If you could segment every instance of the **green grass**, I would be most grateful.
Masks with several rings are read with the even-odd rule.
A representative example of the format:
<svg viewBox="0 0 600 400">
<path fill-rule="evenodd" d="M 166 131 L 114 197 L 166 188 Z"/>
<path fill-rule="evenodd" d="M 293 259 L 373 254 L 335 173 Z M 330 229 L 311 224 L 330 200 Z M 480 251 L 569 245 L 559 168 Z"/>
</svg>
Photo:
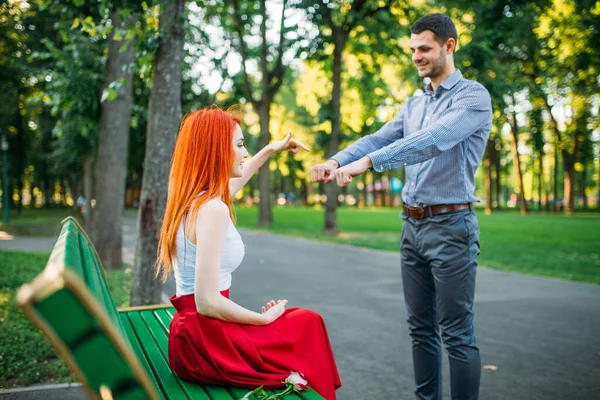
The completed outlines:
<svg viewBox="0 0 600 400">
<path fill-rule="evenodd" d="M 41 208 L 23 208 L 21 215 L 15 210 L 10 210 L 9 215 L 9 220 L 8 225 L 4 223 L 3 219 L 0 219 L 0 230 L 14 236 L 57 237 L 61 230 L 60 221 L 70 215 L 74 215 L 74 210 L 70 208 L 47 209 Z"/>
<path fill-rule="evenodd" d="M 478 216 L 481 232 L 481 246 L 480 265 L 490 268 L 578 281 L 596 284 L 600 284 L 600 216 L 596 213 L 578 214 L 571 216 L 548 214 L 533 214 L 522 216 L 514 212 L 498 212 L 487 216 L 478 210 Z M 342 208 L 338 210 L 338 223 L 341 234 L 333 238 L 322 233 L 324 211 L 310 208 L 292 208 L 276 207 L 274 211 L 274 224 L 270 231 L 277 233 L 389 251 L 398 251 L 401 226 L 398 209 L 356 209 Z M 236 212 L 239 227 L 257 229 L 257 208 L 237 207 Z"/>
<path fill-rule="evenodd" d="M 44 267 L 49 257 L 48 253 L 0 251 L 0 263 L 2 270 L 0 277 L 0 372 L 0 388 L 4 389 L 8 388 L 39 384 L 71 382 L 75 380 L 63 361 L 57 357 L 55 352 L 41 332 L 34 327 L 16 305 L 15 296 L 18 289 L 23 283 L 30 282 Z M 131 283 L 131 276 L 130 269 L 115 271 L 108 271 L 108 283 L 116 303 L 120 306 L 128 305 L 128 296 Z"/>
<path fill-rule="evenodd" d="M 561 214 L 533 213 L 523 217 L 515 210 L 508 210 L 488 215 L 478 212 L 481 231 L 482 252 L 480 258 L 480 265 L 491 268 L 600 284 L 600 230 L 600 212 L 589 213 L 579 212 L 574 216 L 565 216 Z M 274 207 L 275 223 L 270 232 L 390 251 L 398 251 L 401 226 L 398 209 L 358 209 L 342 208 L 338 210 L 339 235 L 335 237 L 325 236 L 322 231 L 324 214 L 322 209 L 294 207 Z M 0 223 L 0 229 L 17 236 L 54 236 L 58 234 L 60 220 L 71 213 L 71 209 L 25 209 L 20 217 L 12 213 L 10 223 L 7 227 Z M 239 225 L 244 228 L 257 229 L 257 207 L 238 207 L 236 211 Z M 136 217 L 136 210 L 126 210 L 126 215 Z"/>
</svg>

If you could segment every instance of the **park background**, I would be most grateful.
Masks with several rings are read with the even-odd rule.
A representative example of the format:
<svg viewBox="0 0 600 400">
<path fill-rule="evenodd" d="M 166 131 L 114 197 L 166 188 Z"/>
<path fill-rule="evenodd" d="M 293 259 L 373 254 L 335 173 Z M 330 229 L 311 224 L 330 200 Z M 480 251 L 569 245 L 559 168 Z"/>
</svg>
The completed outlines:
<svg viewBox="0 0 600 400">
<path fill-rule="evenodd" d="M 83 222 L 99 252 L 120 305 L 160 303 L 161 287 L 152 270 L 156 252 L 156 235 L 165 203 L 170 159 L 181 117 L 191 110 L 216 104 L 224 108 L 238 104 L 243 114 L 243 129 L 250 153 L 291 131 L 312 150 L 295 156 L 285 153 L 272 157 L 235 200 L 238 225 L 242 227 L 397 252 L 401 225 L 399 209 L 404 170 L 369 172 L 344 189 L 310 182 L 310 168 L 364 135 L 373 133 L 399 111 L 410 96 L 421 93 L 425 83 L 417 76 L 409 51 L 410 23 L 429 12 L 446 12 L 456 22 L 460 37 L 455 62 L 465 77 L 479 81 L 490 91 L 494 107 L 493 126 L 482 165 L 476 175 L 482 243 L 481 266 L 590 283 L 600 284 L 600 129 L 600 56 L 594 45 L 600 41 L 600 2 L 590 1 L 345 1 L 305 0 L 257 1 L 96 1 L 10 0 L 0 3 L 0 135 L 2 142 L 2 237 L 56 236 L 61 218 L 75 214 Z M 1 264 L 7 271 L 0 280 L 1 345 L 2 388 L 72 379 L 59 359 L 14 307 L 14 291 L 44 268 L 47 254 L 0 251 Z M 121 254 L 123 221 L 128 217 L 139 219 L 134 264 L 124 265 Z"/>
</svg>

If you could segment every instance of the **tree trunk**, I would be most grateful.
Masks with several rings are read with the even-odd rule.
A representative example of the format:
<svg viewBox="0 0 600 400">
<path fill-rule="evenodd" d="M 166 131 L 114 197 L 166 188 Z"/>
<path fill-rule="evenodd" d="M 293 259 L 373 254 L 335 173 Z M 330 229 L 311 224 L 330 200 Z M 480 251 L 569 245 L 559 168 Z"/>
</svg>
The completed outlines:
<svg viewBox="0 0 600 400">
<path fill-rule="evenodd" d="M 29 192 L 29 197 L 31 200 L 30 206 L 33 208 L 36 204 L 36 200 L 34 196 L 34 182 L 32 181 L 29 186 L 28 188 Z"/>
<path fill-rule="evenodd" d="M 308 185 L 306 181 L 307 180 L 303 179 L 300 182 L 300 204 L 304 206 L 308 205 L 309 189 L 309 183 Z"/>
<path fill-rule="evenodd" d="M 501 179 L 502 171 L 499 152 L 496 152 L 494 159 L 495 178 L 495 182 L 496 202 L 497 202 L 496 207 L 497 211 L 501 209 L 501 199 L 502 183 Z"/>
<path fill-rule="evenodd" d="M 586 193 L 587 170 L 584 168 L 581 174 L 581 188 L 580 192 L 582 197 L 583 202 L 583 206 L 587 211 L 588 205 L 588 201 Z"/>
<path fill-rule="evenodd" d="M 362 192 L 363 206 L 366 207 L 367 205 L 367 175 L 369 172 L 370 171 L 366 171 L 362 176 L 363 189 Z"/>
<path fill-rule="evenodd" d="M 598 189 L 597 204 L 597 208 L 600 209 L 600 163 L 598 163 L 598 184 L 597 191 Z"/>
<path fill-rule="evenodd" d="M 52 196 L 51 189 L 51 180 L 49 176 L 45 175 L 43 179 L 44 200 L 45 206 L 46 209 L 50 209 L 51 205 Z"/>
<path fill-rule="evenodd" d="M 335 155 L 338 151 L 340 143 L 341 133 L 341 88 L 342 56 L 347 38 L 347 33 L 341 27 L 333 27 L 334 52 L 333 59 L 333 83 L 331 105 L 333 116 L 331 122 L 331 131 L 330 140 L 327 148 L 326 157 L 329 158 Z M 325 186 L 325 193 L 327 198 L 326 203 L 324 233 L 328 235 L 335 235 L 338 233 L 337 214 L 337 207 L 338 187 L 335 181 Z"/>
<path fill-rule="evenodd" d="M 516 117 L 513 113 L 512 117 L 512 121 L 510 121 L 511 131 L 511 153 L 512 151 L 514 169 L 517 182 L 517 188 L 519 191 L 518 196 L 518 200 L 520 207 L 520 211 L 523 216 L 527 213 L 527 206 L 524 193 L 524 189 L 522 173 L 520 162 L 520 157 L 518 151 L 518 129 Z"/>
<path fill-rule="evenodd" d="M 161 2 L 159 20 L 160 42 L 154 63 L 154 75 L 149 104 L 144 172 L 138 218 L 138 231 L 131 297 L 131 306 L 160 303 L 162 284 L 156 279 L 154 266 L 157 252 L 157 236 L 166 204 L 170 162 L 182 114 L 181 103 L 182 69 L 184 53 L 184 36 L 185 0 L 166 0 Z"/>
<path fill-rule="evenodd" d="M 40 158 L 39 179 L 39 184 L 41 192 L 40 196 L 44 202 L 44 206 L 46 209 L 50 208 L 50 178 L 51 164 L 47 157 Z M 44 154 L 49 154 L 52 150 L 52 135 L 53 123 L 48 116 L 41 119 L 40 125 L 42 134 L 41 151 Z"/>
<path fill-rule="evenodd" d="M 108 41 L 108 54 L 106 80 L 104 88 L 108 88 L 111 83 L 122 81 L 118 96 L 114 100 L 102 101 L 101 110 L 100 131 L 98 141 L 98 152 L 96 166 L 96 177 L 94 190 L 96 203 L 91 213 L 91 238 L 105 267 L 111 269 L 118 269 L 122 267 L 122 237 L 125 185 L 126 181 L 128 146 L 129 141 L 130 113 L 132 101 L 133 75 L 131 64 L 135 63 L 134 44 L 131 40 L 124 51 L 120 50 L 125 40 L 114 40 L 115 30 L 125 29 L 138 18 L 135 14 L 124 21 L 120 18 L 120 11 L 115 11 L 111 15 L 114 26 Z"/>
<path fill-rule="evenodd" d="M 90 229 L 91 223 L 91 201 L 93 197 L 94 175 L 93 160 L 91 156 L 86 156 L 83 161 L 83 169 L 84 173 L 83 182 L 83 194 L 86 201 L 84 213 L 84 226 L 86 229 Z"/>
<path fill-rule="evenodd" d="M 563 166 L 564 188 L 563 192 L 564 200 L 564 214 L 570 214 L 574 212 L 574 202 L 575 164 L 578 151 L 579 140 L 578 135 L 578 128 L 577 124 L 586 125 L 585 110 L 586 112 L 586 98 L 580 95 L 574 97 L 572 107 L 575 111 L 575 116 L 576 124 L 573 130 L 573 137 L 569 137 L 566 133 L 559 130 L 558 124 L 552 113 L 552 108 L 549 103 L 547 96 L 543 96 L 544 103 L 549 115 L 550 122 L 556 138 L 555 153 L 555 192 L 557 191 L 558 163 L 558 152 L 559 146 L 563 160 Z"/>
<path fill-rule="evenodd" d="M 563 173 L 564 181 L 564 214 L 572 214 L 574 211 L 574 196 L 575 170 L 574 166 L 575 162 L 574 155 L 565 150 L 562 150 L 563 163 L 564 169 Z"/>
<path fill-rule="evenodd" d="M 259 211 L 259 226 L 270 227 L 273 222 L 271 201 L 270 188 L 270 163 L 268 159 L 259 169 L 258 184 L 260 196 Z M 258 148 L 261 149 L 269 143 L 271 137 L 269 128 L 270 122 L 270 107 L 271 103 L 270 99 L 263 98 L 263 100 L 259 105 L 258 114 L 259 112 L 260 134 L 258 144 Z"/>
<path fill-rule="evenodd" d="M 17 183 L 19 199 L 17 205 L 17 211 L 20 216 L 22 214 L 23 204 L 23 191 L 24 185 L 22 175 L 18 178 Z"/>
<path fill-rule="evenodd" d="M 559 161 L 558 157 L 559 151 L 558 144 L 559 138 L 557 133 L 556 136 L 554 146 L 554 157 L 553 180 L 553 204 L 552 211 L 559 211 L 558 204 L 558 169 Z"/>
<path fill-rule="evenodd" d="M 391 177 L 393 176 L 393 172 L 391 171 L 387 171 L 383 174 L 387 177 L 387 183 L 384 187 L 384 203 L 386 207 L 392 207 L 392 203 L 391 184 Z"/>
<path fill-rule="evenodd" d="M 25 172 L 26 164 L 26 157 L 25 130 L 23 122 L 23 117 L 20 110 L 23 105 L 21 103 L 21 94 L 19 90 L 17 93 L 18 112 L 16 114 L 16 119 L 15 124 L 17 129 L 16 142 L 16 149 L 12 151 L 14 155 L 17 155 L 12 166 L 13 170 L 18 173 L 13 176 L 17 177 L 18 196 L 19 198 L 17 205 L 18 214 L 21 215 L 23 206 L 23 199 L 22 190 L 24 185 L 23 182 L 23 176 Z"/>
<path fill-rule="evenodd" d="M 491 214 L 492 210 L 493 201 L 492 194 L 492 163 L 494 148 L 494 143 L 493 139 L 487 141 L 487 156 L 484 162 L 485 167 L 486 171 L 485 180 L 486 202 L 485 207 L 485 214 Z"/>
<path fill-rule="evenodd" d="M 539 208 L 540 212 L 545 206 L 547 197 L 547 191 L 544 190 L 545 184 L 544 176 L 543 161 L 544 154 L 542 148 L 538 153 L 538 190 Z M 546 197 L 543 202 L 543 192 L 546 192 Z"/>
</svg>

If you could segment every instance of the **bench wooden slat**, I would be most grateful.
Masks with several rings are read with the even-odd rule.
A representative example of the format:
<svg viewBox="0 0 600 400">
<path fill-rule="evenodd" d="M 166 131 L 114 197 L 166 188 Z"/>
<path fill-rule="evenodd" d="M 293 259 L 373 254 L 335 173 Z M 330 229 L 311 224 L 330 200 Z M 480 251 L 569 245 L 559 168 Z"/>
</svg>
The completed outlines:
<svg viewBox="0 0 600 400">
<path fill-rule="evenodd" d="M 165 359 L 168 359 L 168 328 L 172 318 L 168 318 L 168 322 L 159 318 L 158 314 L 166 315 L 164 310 L 151 310 L 147 311 L 141 311 L 140 314 L 146 325 L 153 335 L 155 340 Z M 231 397 L 219 386 L 204 384 L 200 385 L 183 380 L 180 380 L 181 384 L 189 394 L 191 399 L 202 398 L 207 400 L 211 399 L 216 400 L 231 400 Z"/>
<path fill-rule="evenodd" d="M 136 355 L 146 370 L 152 381 L 161 400 L 166 400 L 166 398 L 161 390 L 159 390 L 160 386 L 155 376 L 152 372 L 152 369 L 147 360 L 144 352 L 140 345 L 134 330 L 128 317 L 126 313 L 120 313 L 120 318 L 125 331 L 127 335 L 129 341 Z"/>
<path fill-rule="evenodd" d="M 60 235 L 54 248 L 59 250 L 56 254 L 56 260 L 52 254 L 49 263 L 50 264 L 54 264 L 56 263 L 63 264 L 65 268 L 68 268 L 74 272 L 85 282 L 87 282 L 86 276 L 85 265 L 82 265 L 81 260 L 82 259 L 79 244 L 79 240 L 74 240 L 78 235 L 77 225 L 68 220 L 67 222 L 63 224 Z"/>
<path fill-rule="evenodd" d="M 250 389 L 235 388 L 233 387 L 229 387 L 226 389 L 230 392 L 234 399 L 241 399 Z M 293 393 L 287 395 L 282 398 L 285 400 L 299 400 L 304 399 L 297 394 Z M 264 390 L 269 395 L 274 393 L 274 391 Z M 256 400 L 256 398 L 253 394 L 250 398 L 252 400 Z M 322 397 L 317 395 L 317 400 L 322 400 Z M 312 392 L 317 394 L 314 391 Z"/>
<path fill-rule="evenodd" d="M 216 385 L 203 385 L 204 388 L 213 399 L 238 399 L 244 396 L 249 391 L 246 389 L 230 387 L 226 388 Z M 154 310 L 153 314 L 157 321 L 157 322 L 162 329 L 168 342 L 169 327 L 173 317 L 175 310 L 174 308 L 166 308 L 168 309 Z"/>
<path fill-rule="evenodd" d="M 33 306 L 53 329 L 56 335 L 60 337 L 75 361 L 85 373 L 88 384 L 97 391 L 102 385 L 111 386 L 122 380 L 132 379 L 133 373 L 126 363 L 121 362 L 122 357 L 116 350 L 107 336 L 93 318 L 90 317 L 87 311 L 73 293 L 67 290 L 61 290 Z M 68 312 L 56 313 L 56 310 L 68 310 Z M 111 368 L 106 368 L 106 365 L 111 365 Z"/>
<path fill-rule="evenodd" d="M 168 336 L 171 322 L 173 318 L 175 312 L 175 308 L 167 308 L 163 309 L 155 310 L 153 314 L 161 328 L 168 338 Z"/>
<path fill-rule="evenodd" d="M 175 374 L 177 380 L 182 389 L 190 399 L 207 400 L 211 400 L 203 388 L 203 386 L 185 381 L 180 378 Z M 127 312 L 127 314 L 137 313 L 143 324 L 139 324 L 134 327 L 137 329 L 143 329 L 147 331 L 147 337 L 151 337 L 154 341 L 151 345 L 159 349 L 159 345 L 156 341 L 156 336 L 160 336 L 160 332 L 165 330 L 154 326 L 152 331 L 151 329 L 146 323 L 141 314 L 151 314 L 164 312 L 160 308 L 159 310 L 135 311 Z M 166 353 L 161 352 L 163 360 L 168 363 L 168 348 Z M 144 342 L 140 345 L 144 346 L 149 343 Z"/>
<path fill-rule="evenodd" d="M 111 321 L 122 331 L 124 330 L 120 320 L 115 303 L 110 293 L 110 290 L 106 282 L 103 269 L 95 255 L 93 249 L 83 234 L 79 233 L 77 237 L 80 243 L 82 262 L 93 267 L 86 270 L 87 279 L 86 282 L 92 293 L 104 307 Z"/>
<path fill-rule="evenodd" d="M 142 316 L 150 321 L 150 324 L 157 336 L 163 345 L 161 348 L 165 352 L 165 346 L 168 353 L 168 337 L 169 329 L 175 310 L 174 308 L 165 308 L 167 309 L 153 310 L 152 313 L 152 317 L 150 317 L 150 312 L 146 311 L 142 312 Z M 216 385 L 200 385 L 182 380 L 182 384 L 190 393 L 191 398 L 195 399 L 201 389 L 204 388 L 202 392 L 206 397 L 208 400 L 210 395 L 214 399 L 219 399 L 230 400 L 232 397 L 227 395 L 230 394 L 223 391 L 223 387 Z M 158 334 L 159 327 L 162 330 L 163 334 Z M 204 390 L 208 394 L 204 394 Z"/>
<path fill-rule="evenodd" d="M 18 291 L 17 302 L 34 324 L 43 331 L 58 353 L 62 355 L 91 398 L 98 398 L 99 393 L 104 390 L 114 390 L 115 398 L 124 399 L 147 398 L 146 389 L 139 381 L 139 375 L 132 370 L 131 360 L 124 355 L 125 343 L 114 337 L 115 331 L 107 328 L 106 322 L 111 323 L 89 290 L 75 273 L 60 267 L 60 264 L 51 264 L 30 284 L 25 285 Z"/>
<path fill-rule="evenodd" d="M 299 394 L 299 398 L 307 400 L 323 400 L 323 397 L 318 394 L 318 393 L 311 389 L 311 390 L 306 391 L 302 392 Z"/>
<path fill-rule="evenodd" d="M 168 399 L 189 399 L 179 382 L 179 378 L 176 375 L 170 368 L 167 361 L 163 356 L 160 350 L 155 343 L 151 333 L 146 327 L 144 322 L 138 312 L 131 312 L 127 314 L 148 362 L 152 368 L 155 375 L 160 385 L 160 388 Z"/>
</svg>

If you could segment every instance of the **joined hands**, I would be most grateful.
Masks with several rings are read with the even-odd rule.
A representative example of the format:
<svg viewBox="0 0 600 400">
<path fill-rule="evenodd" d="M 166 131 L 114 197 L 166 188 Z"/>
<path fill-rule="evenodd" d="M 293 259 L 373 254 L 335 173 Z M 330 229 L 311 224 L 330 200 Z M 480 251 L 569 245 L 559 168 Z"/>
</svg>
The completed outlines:
<svg viewBox="0 0 600 400">
<path fill-rule="evenodd" d="M 367 156 L 362 158 L 345 166 L 340 168 L 338 162 L 332 159 L 315 166 L 311 169 L 311 175 L 313 182 L 323 182 L 326 184 L 331 183 L 335 178 L 339 187 L 343 187 L 347 186 L 352 182 L 352 178 L 360 175 L 372 167 L 371 159 Z"/>
</svg>

